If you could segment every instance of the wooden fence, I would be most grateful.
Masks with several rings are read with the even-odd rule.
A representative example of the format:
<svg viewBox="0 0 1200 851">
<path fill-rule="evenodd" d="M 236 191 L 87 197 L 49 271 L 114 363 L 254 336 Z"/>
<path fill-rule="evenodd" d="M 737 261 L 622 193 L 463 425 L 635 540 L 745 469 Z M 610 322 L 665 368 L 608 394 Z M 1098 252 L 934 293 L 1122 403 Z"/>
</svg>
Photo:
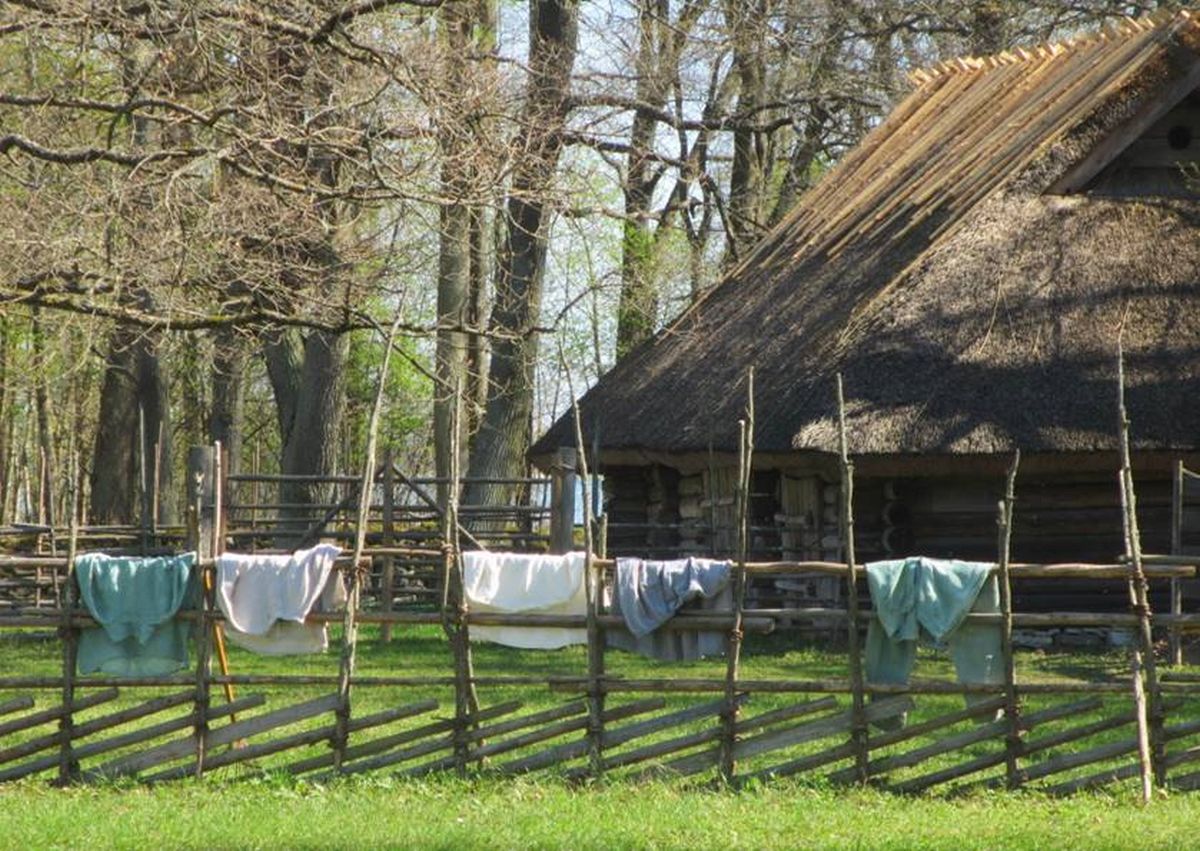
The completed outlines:
<svg viewBox="0 0 1200 851">
<path fill-rule="evenodd" d="M 459 541 L 472 538 L 453 495 L 439 514 L 440 536 L 404 548 L 379 539 L 338 562 L 350 589 L 344 613 L 312 615 L 310 621 L 341 622 L 342 639 L 336 674 L 229 674 L 221 664 L 220 613 L 213 603 L 214 554 L 236 540 L 239 529 L 224 527 L 219 452 L 195 451 L 186 543 L 197 551 L 205 592 L 201 606 L 177 615 L 196 624 L 195 673 L 160 677 L 75 676 L 78 630 L 93 623 L 79 603 L 71 570 L 81 537 L 71 529 L 62 553 L 0 557 L 0 568 L 51 570 L 57 594 L 53 605 L 15 604 L 0 614 L 0 629 L 54 628 L 61 637 L 61 669 L 53 676 L 0 676 L 0 690 L 17 696 L 0 700 L 0 781 L 36 776 L 64 783 L 122 775 L 150 782 L 213 774 L 266 759 L 280 772 L 320 778 L 377 771 L 407 775 L 478 771 L 499 775 L 550 772 L 572 779 L 657 772 L 678 777 L 711 777 L 729 785 L 797 774 L 831 783 L 872 783 L 901 793 L 979 786 L 1029 787 L 1057 795 L 1139 777 L 1147 802 L 1156 786 L 1190 789 L 1200 784 L 1200 677 L 1158 670 L 1153 633 L 1200 626 L 1200 613 L 1151 613 L 1147 585 L 1194 577 L 1200 557 L 1142 554 L 1122 404 L 1120 485 L 1127 551 L 1109 564 L 1017 564 L 1008 557 L 1019 455 L 1014 458 L 997 512 L 997 555 L 993 571 L 1000 591 L 1000 612 L 968 614 L 967 621 L 999 626 L 1003 682 L 985 685 L 921 678 L 901 686 L 866 681 L 860 630 L 874 615 L 861 602 L 863 571 L 854 558 L 853 473 L 842 424 L 840 511 L 845 562 L 751 562 L 745 557 L 753 408 L 743 424 L 736 513 L 739 523 L 731 612 L 680 612 L 662 629 L 724 631 L 725 676 L 625 677 L 609 673 L 605 634 L 624 626 L 602 603 L 616 564 L 605 556 L 604 518 L 594 518 L 585 504 L 586 615 L 472 613 L 464 594 Z M 490 674 L 477 671 L 469 633 L 477 625 L 564 627 L 586 630 L 586 669 L 571 675 Z M 1011 632 L 1065 626 L 1127 630 L 1132 637 L 1126 663 L 1090 677 L 1019 676 Z M 846 675 L 745 677 L 741 665 L 746 633 L 770 632 L 779 619 L 831 623 L 845 635 Z M 446 674 L 366 676 L 354 672 L 359 624 L 440 624 L 449 650 Z M 400 610 L 364 606 L 361 593 L 372 559 L 417 555 L 438 565 L 441 593 L 436 605 Z M 1126 584 L 1131 605 L 1127 613 L 1013 611 L 1011 584 L 1016 577 L 1049 584 L 1071 578 Z M 844 584 L 844 607 L 768 609 L 746 607 L 746 584 L 757 575 L 813 575 L 834 576 Z M 542 687 L 564 696 L 555 706 L 526 709 L 520 700 L 485 700 L 488 692 Z M 379 688 L 396 697 L 383 711 L 355 712 L 354 693 Z M 434 687 L 453 694 L 453 707 L 428 699 L 403 699 L 407 689 Z M 96 708 L 149 688 L 167 692 L 97 716 Z M 559 551 L 571 543 L 570 524 L 560 521 L 550 538 Z M 291 687 L 328 690 L 296 701 L 278 698 Z M 574 491 L 559 480 L 557 505 L 569 504 Z M 233 695 L 232 687 L 260 687 L 272 694 Z M 965 709 L 948 707 L 949 695 L 970 697 Z M 894 723 L 913 711 L 913 724 Z M 578 472 L 588 481 L 582 452 Z M 759 699 L 770 707 L 751 712 Z"/>
</svg>

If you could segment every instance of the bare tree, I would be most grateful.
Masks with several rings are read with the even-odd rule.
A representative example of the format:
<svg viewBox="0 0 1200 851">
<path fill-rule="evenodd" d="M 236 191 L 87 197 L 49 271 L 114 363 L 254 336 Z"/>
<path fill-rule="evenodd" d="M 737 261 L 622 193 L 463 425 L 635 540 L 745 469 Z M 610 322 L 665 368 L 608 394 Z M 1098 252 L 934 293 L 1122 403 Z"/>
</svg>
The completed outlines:
<svg viewBox="0 0 1200 851">
<path fill-rule="evenodd" d="M 531 0 L 529 12 L 529 73 L 523 110 L 514 144 L 514 167 L 506 213 L 504 242 L 499 255 L 495 300 L 491 328 L 499 334 L 493 345 L 486 412 L 470 456 L 469 479 L 515 478 L 526 469 L 524 454 L 529 442 L 533 399 L 534 360 L 537 353 L 536 326 L 539 318 L 551 206 L 549 196 L 553 188 L 568 110 L 571 75 L 577 49 L 579 0 Z M 469 483 L 464 499 L 466 504 L 492 504 L 505 502 L 514 488 L 475 481 Z"/>
</svg>

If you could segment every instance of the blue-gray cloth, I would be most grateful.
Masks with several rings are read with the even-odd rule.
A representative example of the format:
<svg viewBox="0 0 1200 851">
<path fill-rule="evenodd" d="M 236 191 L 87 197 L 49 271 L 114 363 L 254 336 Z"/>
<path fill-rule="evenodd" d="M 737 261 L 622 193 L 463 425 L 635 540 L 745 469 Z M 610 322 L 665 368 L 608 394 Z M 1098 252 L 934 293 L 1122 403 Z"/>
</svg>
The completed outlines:
<svg viewBox="0 0 1200 851">
<path fill-rule="evenodd" d="M 915 557 L 866 564 L 868 583 L 875 614 L 869 623 L 865 651 L 865 671 L 869 682 L 884 684 L 907 684 L 915 660 L 918 639 L 924 636 L 948 650 L 954 663 L 959 682 L 995 684 L 1003 681 L 1001 658 L 1001 630 L 999 625 L 962 623 L 968 612 L 994 613 L 1000 610 L 998 585 L 991 573 L 992 564 Z M 967 695 L 968 705 L 984 698 Z"/>
<path fill-rule="evenodd" d="M 646 561 L 630 558 L 618 558 L 616 568 L 616 578 L 612 604 L 612 613 L 621 615 L 631 636 L 616 630 L 608 631 L 608 645 L 666 661 L 689 661 L 722 653 L 725 646 L 725 635 L 719 631 L 656 631 L 684 606 L 699 601 L 703 610 L 729 610 L 733 604 L 729 590 L 730 562 L 696 558 L 665 561 Z"/>
<path fill-rule="evenodd" d="M 188 624 L 175 619 L 176 612 L 195 594 L 192 578 L 195 553 L 167 557 L 117 557 L 100 554 L 84 554 L 76 558 L 75 570 L 81 597 L 89 613 L 101 626 L 81 630 L 77 662 L 79 674 L 101 672 L 117 676 L 155 676 L 171 673 L 188 665 Z"/>
</svg>

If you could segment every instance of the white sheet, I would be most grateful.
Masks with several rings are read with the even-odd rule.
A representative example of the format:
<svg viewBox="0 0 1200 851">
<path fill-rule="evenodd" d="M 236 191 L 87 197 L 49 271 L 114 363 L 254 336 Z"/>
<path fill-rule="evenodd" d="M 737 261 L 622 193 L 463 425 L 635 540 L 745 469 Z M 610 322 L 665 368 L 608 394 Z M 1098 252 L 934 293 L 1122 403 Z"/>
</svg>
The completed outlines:
<svg viewBox="0 0 1200 851">
<path fill-rule="evenodd" d="M 581 551 L 561 555 L 544 555 L 471 551 L 463 553 L 464 589 L 470 612 L 481 612 L 586 615 L 585 556 Z M 586 629 L 550 627 L 497 627 L 472 625 L 469 632 L 472 638 L 524 649 L 554 649 L 573 644 L 586 643 Z"/>
<path fill-rule="evenodd" d="M 328 544 L 320 544 L 313 548 L 289 554 L 222 554 L 217 561 L 217 602 L 226 619 L 225 633 L 231 643 L 262 655 L 286 655 L 323 652 L 329 647 L 325 624 L 304 624 L 305 618 L 313 611 L 333 611 L 346 602 L 344 585 L 332 568 L 341 548 Z"/>
</svg>

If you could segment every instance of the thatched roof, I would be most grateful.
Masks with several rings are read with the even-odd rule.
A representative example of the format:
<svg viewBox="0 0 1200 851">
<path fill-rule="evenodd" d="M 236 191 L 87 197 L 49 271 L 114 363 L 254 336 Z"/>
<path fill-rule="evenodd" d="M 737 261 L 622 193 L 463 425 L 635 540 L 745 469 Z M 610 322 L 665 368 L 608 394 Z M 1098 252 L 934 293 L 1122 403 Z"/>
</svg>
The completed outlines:
<svg viewBox="0 0 1200 851">
<path fill-rule="evenodd" d="M 747 369 L 755 366 L 757 450 L 836 451 L 834 375 L 844 374 L 853 453 L 922 453 L 1073 452 L 1110 449 L 1115 445 L 1115 362 L 1118 339 L 1124 344 L 1135 445 L 1143 450 L 1200 448 L 1200 203 L 1194 198 L 1129 200 L 1053 193 L 1080 187 L 1150 124 L 1200 86 L 1200 22 L 1185 14 L 1130 23 L 1094 37 L 1013 55 L 958 61 L 914 76 L 916 88 L 722 283 L 678 320 L 624 358 L 580 402 L 585 431 L 597 430 L 600 447 L 670 452 L 735 448 Z M 534 457 L 573 443 L 569 420 L 564 417 L 533 447 Z"/>
</svg>

